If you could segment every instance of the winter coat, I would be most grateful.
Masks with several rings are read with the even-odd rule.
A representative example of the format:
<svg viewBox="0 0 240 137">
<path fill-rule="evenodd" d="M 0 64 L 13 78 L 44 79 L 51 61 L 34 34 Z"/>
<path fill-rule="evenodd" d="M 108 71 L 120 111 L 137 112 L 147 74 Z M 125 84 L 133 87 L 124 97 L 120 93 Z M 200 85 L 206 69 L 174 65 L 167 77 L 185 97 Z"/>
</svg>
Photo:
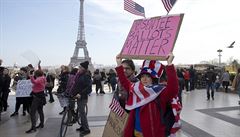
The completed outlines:
<svg viewBox="0 0 240 137">
<path fill-rule="evenodd" d="M 59 86 L 57 90 L 57 93 L 61 93 L 65 92 L 68 80 L 69 72 L 63 72 L 58 76 L 60 77 L 59 80 Z"/>
<path fill-rule="evenodd" d="M 165 126 L 162 124 L 160 116 L 159 107 L 158 109 L 157 104 L 154 100 L 140 107 L 140 124 L 142 131 L 143 136 L 146 137 L 165 137 Z M 171 66 L 166 66 L 166 73 L 168 78 L 167 81 L 167 85 L 165 89 L 160 93 L 160 106 L 163 113 L 166 111 L 166 106 L 167 102 L 170 102 L 172 98 L 177 96 L 178 92 L 178 80 L 177 78 L 175 69 L 173 65 L 169 65 Z M 134 136 L 134 132 L 135 116 L 136 112 L 135 109 L 131 109 L 129 115 L 128 120 L 124 129 L 124 137 L 132 137 Z M 120 66 L 116 68 L 117 73 L 122 86 L 130 92 L 130 88 L 133 84 L 128 80 L 124 74 L 123 68 L 124 67 Z"/>
<path fill-rule="evenodd" d="M 75 96 L 75 95 L 79 94 L 81 95 L 81 99 L 87 99 L 88 97 L 88 92 L 92 91 L 92 83 L 91 76 L 89 75 L 85 72 L 81 73 L 77 73 L 76 76 L 75 82 L 70 92 L 71 94 L 71 96 Z"/>
</svg>

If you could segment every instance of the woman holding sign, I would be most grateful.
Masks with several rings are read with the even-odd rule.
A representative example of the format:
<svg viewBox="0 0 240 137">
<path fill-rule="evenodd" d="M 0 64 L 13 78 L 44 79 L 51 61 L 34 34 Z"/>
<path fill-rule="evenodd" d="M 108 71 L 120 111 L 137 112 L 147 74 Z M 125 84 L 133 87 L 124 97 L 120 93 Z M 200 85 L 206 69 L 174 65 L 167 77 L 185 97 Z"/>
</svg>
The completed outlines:
<svg viewBox="0 0 240 137">
<path fill-rule="evenodd" d="M 26 114 L 26 111 L 29 112 L 29 108 L 30 108 L 29 104 L 31 104 L 31 99 L 30 95 L 32 88 L 31 89 L 32 85 L 31 82 L 29 80 L 28 71 L 26 67 L 21 67 L 19 73 L 14 76 L 14 81 L 16 84 L 16 96 L 15 111 L 9 116 L 12 117 L 18 115 L 18 112 L 20 108 L 21 104 L 23 104 L 23 116 L 27 115 Z"/>
<path fill-rule="evenodd" d="M 124 74 L 123 67 L 121 64 L 121 59 L 119 55 L 116 58 L 117 65 L 116 70 L 121 84 L 128 92 L 129 96 L 125 106 L 126 106 L 126 109 L 130 111 L 128 120 L 125 127 L 124 132 L 124 137 L 166 137 L 165 130 L 166 126 L 164 125 L 161 116 L 160 118 L 160 113 L 159 109 L 161 108 L 163 115 L 166 109 L 167 102 L 171 102 L 172 98 L 176 97 L 178 93 L 178 81 L 175 68 L 172 62 L 174 57 L 171 53 L 167 59 L 166 73 L 167 75 L 167 85 L 159 84 L 158 80 L 161 76 L 165 67 L 159 62 L 155 60 L 144 60 L 142 68 L 140 74 L 138 75 L 139 81 L 135 83 L 131 83 Z M 156 102 L 160 102 L 158 106 Z M 175 132 L 178 130 L 176 128 Z"/>
</svg>

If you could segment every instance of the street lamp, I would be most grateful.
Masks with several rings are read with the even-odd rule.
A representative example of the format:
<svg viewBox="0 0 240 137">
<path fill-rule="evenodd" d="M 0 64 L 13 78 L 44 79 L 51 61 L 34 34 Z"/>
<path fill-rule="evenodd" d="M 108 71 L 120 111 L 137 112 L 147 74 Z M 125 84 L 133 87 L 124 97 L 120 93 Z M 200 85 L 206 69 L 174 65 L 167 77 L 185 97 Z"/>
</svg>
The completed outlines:
<svg viewBox="0 0 240 137">
<path fill-rule="evenodd" d="M 222 57 L 221 53 L 222 51 L 223 50 L 219 49 L 216 51 L 220 54 L 218 55 L 219 57 L 219 67 L 221 63 L 221 55 Z"/>
</svg>

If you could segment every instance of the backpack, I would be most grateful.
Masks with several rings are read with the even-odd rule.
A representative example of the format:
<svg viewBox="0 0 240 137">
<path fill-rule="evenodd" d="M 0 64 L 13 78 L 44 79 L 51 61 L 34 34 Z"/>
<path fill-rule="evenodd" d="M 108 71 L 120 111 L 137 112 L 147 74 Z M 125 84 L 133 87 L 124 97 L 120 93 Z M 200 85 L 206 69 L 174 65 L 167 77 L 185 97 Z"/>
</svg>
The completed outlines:
<svg viewBox="0 0 240 137">
<path fill-rule="evenodd" d="M 173 111 L 172 105 L 171 102 L 167 102 L 166 106 L 166 110 L 165 113 L 163 113 L 161 108 L 160 105 L 160 97 L 158 96 L 155 100 L 156 103 L 158 108 L 159 108 L 160 114 L 161 124 L 165 125 L 165 135 L 166 137 L 170 136 L 171 132 L 172 129 L 175 122 L 179 122 L 177 121 L 176 121 Z M 178 127 L 177 128 L 177 129 L 181 127 L 180 126 Z"/>
</svg>

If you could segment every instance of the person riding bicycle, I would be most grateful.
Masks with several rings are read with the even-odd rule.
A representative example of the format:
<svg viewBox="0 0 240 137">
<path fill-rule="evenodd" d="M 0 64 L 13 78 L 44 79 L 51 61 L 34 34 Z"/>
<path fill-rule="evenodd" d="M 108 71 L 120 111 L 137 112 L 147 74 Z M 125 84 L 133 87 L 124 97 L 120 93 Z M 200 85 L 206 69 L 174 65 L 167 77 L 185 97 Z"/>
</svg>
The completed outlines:
<svg viewBox="0 0 240 137">
<path fill-rule="evenodd" d="M 77 74 L 76 75 L 75 82 L 70 92 L 72 97 L 76 96 L 78 94 L 81 96 L 77 99 L 77 103 L 79 108 L 79 112 L 81 120 L 81 127 L 76 129 L 78 131 L 80 131 L 80 135 L 83 136 L 91 133 L 90 132 L 90 131 L 87 118 L 85 111 L 85 108 L 87 104 L 88 100 L 88 94 L 92 89 L 92 83 L 91 76 L 87 73 L 88 69 L 89 62 L 87 61 L 80 63 L 79 69 Z"/>
<path fill-rule="evenodd" d="M 68 99 L 68 106 L 72 113 L 70 113 L 74 115 L 76 114 L 75 109 L 75 99 L 77 99 L 76 95 L 75 97 L 71 97 L 71 94 L 73 86 L 75 82 L 77 71 L 78 73 L 78 68 L 73 68 L 69 74 L 68 75 L 68 79 L 65 92 L 64 93 L 64 97 Z M 70 124 L 72 124 L 76 122 L 78 120 L 74 118 L 76 117 L 74 116 L 73 116 L 71 121 Z"/>
</svg>

